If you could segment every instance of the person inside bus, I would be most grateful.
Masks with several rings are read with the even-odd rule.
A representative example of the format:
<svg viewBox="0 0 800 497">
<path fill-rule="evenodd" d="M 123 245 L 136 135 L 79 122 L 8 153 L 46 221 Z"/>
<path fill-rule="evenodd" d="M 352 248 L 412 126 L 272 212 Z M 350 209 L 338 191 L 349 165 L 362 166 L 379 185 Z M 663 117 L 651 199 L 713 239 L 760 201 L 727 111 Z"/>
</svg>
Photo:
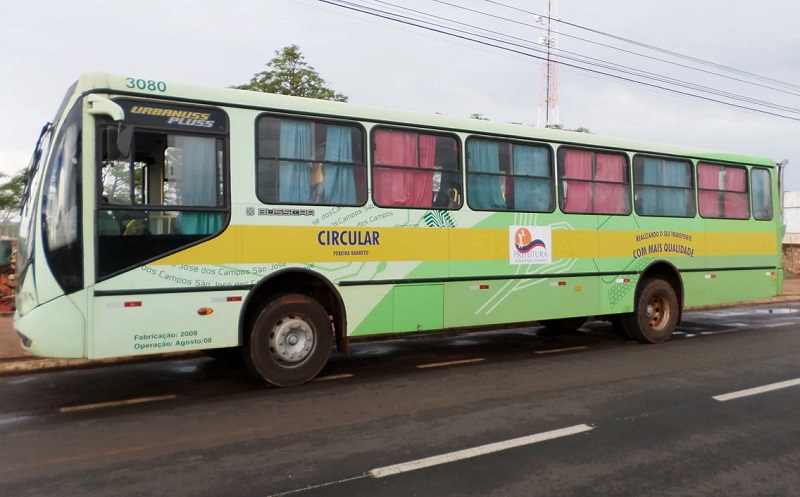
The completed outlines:
<svg viewBox="0 0 800 497">
<path fill-rule="evenodd" d="M 310 181 L 311 185 L 310 197 L 310 203 L 319 204 L 323 203 L 324 195 L 324 187 L 323 164 L 322 162 L 316 162 L 311 165 Z"/>
</svg>

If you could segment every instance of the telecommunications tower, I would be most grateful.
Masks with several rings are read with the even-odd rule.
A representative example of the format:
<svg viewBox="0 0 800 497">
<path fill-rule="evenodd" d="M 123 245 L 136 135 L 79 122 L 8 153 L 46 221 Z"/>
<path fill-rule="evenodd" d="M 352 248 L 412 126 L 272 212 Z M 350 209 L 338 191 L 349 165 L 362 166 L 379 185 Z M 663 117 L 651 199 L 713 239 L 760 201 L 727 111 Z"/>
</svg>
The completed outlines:
<svg viewBox="0 0 800 497">
<path fill-rule="evenodd" d="M 536 16 L 535 21 L 542 26 L 544 34 L 539 37 L 538 42 L 543 48 L 544 59 L 542 63 L 542 71 L 540 85 L 540 93 L 537 122 L 537 126 L 553 126 L 559 124 L 558 107 L 558 64 L 557 60 L 558 52 L 558 0 L 546 0 L 547 16 Z"/>
</svg>

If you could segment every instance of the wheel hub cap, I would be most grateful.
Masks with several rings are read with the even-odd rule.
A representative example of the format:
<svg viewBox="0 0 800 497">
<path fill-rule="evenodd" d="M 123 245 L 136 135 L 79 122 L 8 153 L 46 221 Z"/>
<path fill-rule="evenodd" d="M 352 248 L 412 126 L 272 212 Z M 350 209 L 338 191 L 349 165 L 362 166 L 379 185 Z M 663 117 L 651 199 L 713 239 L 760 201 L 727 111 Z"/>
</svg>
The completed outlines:
<svg viewBox="0 0 800 497">
<path fill-rule="evenodd" d="M 270 334 L 270 351 L 277 360 L 281 362 L 295 364 L 299 363 L 307 359 L 313 350 L 314 340 L 314 334 L 310 325 L 298 315 L 289 315 L 277 322 Z"/>
<path fill-rule="evenodd" d="M 650 326 L 656 329 L 658 329 L 666 325 L 669 317 L 669 305 L 659 297 L 654 297 L 646 308 L 646 312 Z"/>
</svg>

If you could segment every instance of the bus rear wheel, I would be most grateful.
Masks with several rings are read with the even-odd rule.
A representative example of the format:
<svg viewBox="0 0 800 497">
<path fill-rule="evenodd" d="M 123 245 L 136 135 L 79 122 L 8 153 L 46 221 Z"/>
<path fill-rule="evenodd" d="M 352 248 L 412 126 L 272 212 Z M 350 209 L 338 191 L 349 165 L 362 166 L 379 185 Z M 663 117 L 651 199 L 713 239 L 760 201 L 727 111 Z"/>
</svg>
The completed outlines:
<svg viewBox="0 0 800 497">
<path fill-rule="evenodd" d="M 679 310 L 678 300 L 674 290 L 670 284 L 660 279 L 649 279 L 644 281 L 637 294 L 634 312 L 625 316 L 625 329 L 631 338 L 644 343 L 659 343 L 667 341 L 672 335 L 677 325 Z"/>
<path fill-rule="evenodd" d="M 266 382 L 276 386 L 291 386 L 304 383 L 314 378 L 326 363 L 332 347 L 333 335 L 331 322 L 325 309 L 316 301 L 304 295 L 296 294 L 285 294 L 271 301 L 258 313 L 250 330 L 250 339 L 244 350 L 243 356 L 246 364 L 251 373 Z"/>
</svg>

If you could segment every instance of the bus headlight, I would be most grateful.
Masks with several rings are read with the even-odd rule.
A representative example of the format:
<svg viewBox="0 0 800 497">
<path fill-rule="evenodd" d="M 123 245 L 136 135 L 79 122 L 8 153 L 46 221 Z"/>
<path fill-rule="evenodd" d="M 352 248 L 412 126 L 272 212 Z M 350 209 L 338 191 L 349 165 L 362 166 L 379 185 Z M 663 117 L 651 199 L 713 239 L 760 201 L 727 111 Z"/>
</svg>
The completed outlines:
<svg viewBox="0 0 800 497">
<path fill-rule="evenodd" d="M 16 303 L 17 307 L 17 311 L 20 315 L 24 315 L 36 307 L 37 303 L 33 292 L 23 291 L 17 294 L 17 299 Z"/>
</svg>

